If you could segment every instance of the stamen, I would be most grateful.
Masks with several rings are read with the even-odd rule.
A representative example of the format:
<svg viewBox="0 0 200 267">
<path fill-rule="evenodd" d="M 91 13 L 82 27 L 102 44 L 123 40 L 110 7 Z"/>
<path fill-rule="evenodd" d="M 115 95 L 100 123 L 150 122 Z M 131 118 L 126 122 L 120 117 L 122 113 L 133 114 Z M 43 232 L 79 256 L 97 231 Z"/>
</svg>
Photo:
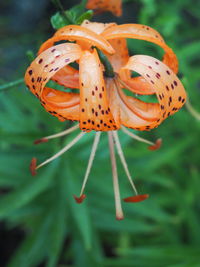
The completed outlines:
<svg viewBox="0 0 200 267">
<path fill-rule="evenodd" d="M 80 140 L 85 133 L 81 132 L 80 134 L 76 136 L 73 140 L 62 149 L 54 155 L 48 159 L 46 160 L 42 163 L 35 168 L 38 169 L 50 162 L 57 158 L 67 151 L 68 150 Z"/>
<path fill-rule="evenodd" d="M 110 153 L 111 163 L 112 167 L 113 181 L 114 192 L 115 198 L 116 216 L 117 221 L 118 220 L 122 220 L 124 218 L 122 209 L 121 205 L 120 194 L 118 180 L 117 168 L 115 154 L 114 150 L 114 146 L 113 137 L 111 132 L 108 132 L 109 147 Z"/>
<path fill-rule="evenodd" d="M 121 130 L 126 134 L 136 140 L 140 142 L 142 142 L 150 145 L 151 146 L 155 146 L 155 143 L 152 142 L 141 137 L 140 137 L 137 135 L 133 133 L 128 130 L 123 126 L 121 126 Z"/>
<path fill-rule="evenodd" d="M 38 144 L 44 142 L 46 142 L 50 139 L 52 139 L 66 135 L 74 131 L 79 128 L 79 124 L 76 125 L 68 129 L 53 135 L 47 136 L 40 139 L 34 141 L 34 144 Z"/>
<path fill-rule="evenodd" d="M 115 142 L 117 149 L 118 154 L 120 158 L 121 162 L 123 166 L 128 179 L 136 195 L 138 195 L 138 193 L 131 176 L 129 171 L 128 168 L 124 155 L 120 142 L 118 136 L 117 132 L 113 131 L 112 132 Z"/>
<path fill-rule="evenodd" d="M 147 194 L 142 194 L 144 195 L 139 195 L 128 197 L 124 199 L 122 199 L 126 202 L 132 202 L 130 203 L 135 202 L 139 202 L 143 201 L 149 197 L 149 195 Z"/>
<path fill-rule="evenodd" d="M 80 194 L 80 196 L 83 195 L 84 190 L 90 173 L 93 162 L 97 148 L 99 143 L 101 132 L 97 132 L 95 135 L 94 141 L 93 143 L 91 152 L 90 157 L 89 159 L 87 168 L 83 182 Z"/>
<path fill-rule="evenodd" d="M 153 151 L 157 150 L 161 147 L 162 143 L 162 139 L 160 138 L 158 139 L 157 139 L 154 145 L 148 147 L 149 150 Z"/>
<path fill-rule="evenodd" d="M 84 194 L 82 195 L 79 196 L 81 197 L 78 197 L 74 195 L 74 200 L 75 198 L 76 203 L 81 204 L 86 197 L 86 195 Z"/>
<path fill-rule="evenodd" d="M 30 170 L 32 175 L 35 176 L 37 174 L 36 171 L 37 160 L 34 156 L 34 158 L 32 158 L 30 165 Z"/>
</svg>

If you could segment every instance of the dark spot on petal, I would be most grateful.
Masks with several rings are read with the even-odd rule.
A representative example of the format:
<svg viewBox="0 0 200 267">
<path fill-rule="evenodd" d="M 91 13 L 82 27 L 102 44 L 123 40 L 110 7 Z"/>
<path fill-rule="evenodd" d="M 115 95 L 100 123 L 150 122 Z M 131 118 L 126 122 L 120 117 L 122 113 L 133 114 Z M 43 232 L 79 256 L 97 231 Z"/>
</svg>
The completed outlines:
<svg viewBox="0 0 200 267">
<path fill-rule="evenodd" d="M 28 71 L 29 75 L 32 75 L 33 71 L 31 70 Z"/>
</svg>

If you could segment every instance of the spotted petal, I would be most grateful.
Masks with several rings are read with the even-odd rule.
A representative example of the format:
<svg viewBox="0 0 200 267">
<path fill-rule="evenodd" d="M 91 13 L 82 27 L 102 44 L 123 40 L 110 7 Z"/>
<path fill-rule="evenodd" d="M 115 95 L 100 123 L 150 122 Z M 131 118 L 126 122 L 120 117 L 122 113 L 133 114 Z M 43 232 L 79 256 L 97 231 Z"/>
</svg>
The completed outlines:
<svg viewBox="0 0 200 267">
<path fill-rule="evenodd" d="M 80 25 L 70 25 L 63 27 L 57 31 L 53 37 L 44 42 L 40 48 L 38 53 L 40 54 L 41 52 L 54 45 L 54 43 L 60 41 L 64 40 L 69 41 L 83 41 L 88 43 L 91 45 L 96 46 L 106 52 L 112 54 L 115 52 L 111 45 L 110 45 L 108 41 L 101 36 L 87 28 L 79 26 Z"/>
<path fill-rule="evenodd" d="M 127 96 L 122 93 L 122 89 L 120 89 L 120 85 L 116 80 L 115 82 L 107 81 L 107 88 L 108 92 L 110 109 L 118 128 L 120 128 L 120 125 L 124 125 L 124 126 L 138 130 L 148 130 L 157 126 L 159 123 L 160 112 L 158 104 L 154 103 L 146 103 L 136 99 Z"/>
<path fill-rule="evenodd" d="M 51 79 L 52 80 L 63 86 L 70 88 L 74 88 L 78 89 L 79 87 L 79 75 L 78 70 L 75 69 L 69 66 L 65 66 L 65 67 L 59 70 Z"/>
<path fill-rule="evenodd" d="M 148 56 L 141 55 L 131 56 L 124 69 L 128 69 L 136 72 L 143 76 L 146 81 L 154 86 L 157 97 L 159 102 L 159 106 L 160 112 L 158 113 L 159 117 L 156 121 L 149 123 L 145 124 L 144 122 L 141 122 L 141 127 L 135 127 L 134 122 L 131 118 L 131 114 L 127 111 L 127 107 L 131 111 L 130 105 L 127 105 L 127 101 L 123 101 L 126 106 L 121 108 L 121 116 L 122 124 L 128 127 L 134 128 L 140 130 L 144 130 L 146 125 L 146 129 L 156 128 L 160 123 L 170 115 L 174 113 L 182 107 L 186 99 L 186 94 L 183 86 L 181 82 L 175 74 L 162 62 L 152 57 Z"/>
<path fill-rule="evenodd" d="M 73 120 L 79 121 L 79 110 L 80 98 L 79 94 L 75 93 L 62 92 L 62 91 L 55 90 L 51 88 L 45 87 L 42 93 L 41 100 L 42 98 L 42 104 L 47 111 L 52 115 L 58 117 L 59 121 L 69 120 Z"/>
<path fill-rule="evenodd" d="M 121 0 L 88 0 L 86 7 L 89 9 L 92 9 L 97 10 L 97 13 L 105 11 L 109 11 L 113 13 L 113 14 L 117 16 L 121 16 L 122 12 L 121 4 L 122 6 Z"/>
<path fill-rule="evenodd" d="M 82 52 L 80 48 L 77 44 L 73 44 L 61 44 L 50 48 L 45 51 L 38 56 L 31 64 L 27 70 L 25 76 L 25 81 L 28 87 L 32 92 L 34 94 L 39 98 L 42 104 L 46 109 L 49 112 L 53 115 L 58 117 L 60 120 L 71 119 L 77 119 L 79 118 L 75 113 L 79 111 L 76 104 L 76 109 L 74 115 L 68 116 L 68 111 L 64 113 L 64 108 L 72 107 L 66 102 L 69 101 L 69 97 L 68 93 L 57 91 L 53 89 L 49 88 L 45 88 L 46 83 L 61 69 L 70 63 L 80 58 Z M 61 102 L 65 101 L 63 105 L 59 103 L 59 107 L 55 105 L 56 101 L 55 100 L 56 97 L 61 98 Z M 58 112 L 58 110 L 55 111 L 54 108 L 60 109 L 62 105 L 62 114 Z"/>
<path fill-rule="evenodd" d="M 99 58 L 95 49 L 93 53 L 91 53 L 88 51 L 84 51 L 82 56 L 81 56 L 79 65 L 80 67 L 79 71 L 80 79 L 80 128 L 85 131 L 97 130 L 102 131 L 107 131 L 116 129 L 116 126 L 109 108 L 107 95 L 102 69 Z"/>
<path fill-rule="evenodd" d="M 159 33 L 155 30 L 148 26 L 143 25 L 139 24 L 124 24 L 122 25 L 117 25 L 109 28 L 101 34 L 108 40 L 122 38 L 130 38 L 143 40 L 151 42 L 156 44 L 163 48 L 165 52 L 164 58 L 163 62 L 169 66 L 176 74 L 178 70 L 178 62 L 176 56 L 172 50 L 172 49 L 168 47 Z"/>
</svg>

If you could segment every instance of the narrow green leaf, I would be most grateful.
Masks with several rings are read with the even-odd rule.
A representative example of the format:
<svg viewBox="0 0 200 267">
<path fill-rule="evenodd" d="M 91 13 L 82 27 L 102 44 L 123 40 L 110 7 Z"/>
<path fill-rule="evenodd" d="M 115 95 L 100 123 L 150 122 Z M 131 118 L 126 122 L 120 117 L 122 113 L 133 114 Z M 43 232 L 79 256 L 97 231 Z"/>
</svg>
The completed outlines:
<svg viewBox="0 0 200 267">
<path fill-rule="evenodd" d="M 77 204 L 73 198 L 73 195 L 78 193 L 80 189 L 81 184 L 77 184 L 74 176 L 71 169 L 70 164 L 66 164 L 67 168 L 67 173 L 68 177 L 66 178 L 67 182 L 68 196 L 68 201 L 74 221 L 79 231 L 84 243 L 86 250 L 90 250 L 92 247 L 92 238 L 91 225 L 90 216 L 89 214 L 87 200 L 85 200 L 85 202 L 81 204 Z"/>
<path fill-rule="evenodd" d="M 91 10 L 89 10 L 87 11 L 81 15 L 81 16 L 76 19 L 76 24 L 80 24 L 85 20 L 90 20 L 93 16 L 93 11 Z"/>
<path fill-rule="evenodd" d="M 15 254 L 11 259 L 7 266 L 10 267 L 17 267 L 15 266 L 25 267 L 29 266 L 30 267 L 38 266 L 39 263 L 45 258 L 46 248 L 48 244 L 47 242 L 49 234 L 50 226 L 52 222 L 53 218 L 52 214 L 45 213 L 43 217 L 41 218 L 39 223 L 38 225 L 34 227 L 34 231 L 28 234 L 28 235 L 21 245 L 17 250 Z"/>
<path fill-rule="evenodd" d="M 8 216 L 11 212 L 20 207 L 26 204 L 43 191 L 47 189 L 50 185 L 53 177 L 54 176 L 57 164 L 54 164 L 57 162 L 54 162 L 45 170 L 41 176 L 35 177 L 34 177 L 25 184 L 19 189 L 18 190 L 8 194 L 0 199 L 0 218 L 2 218 Z"/>
</svg>

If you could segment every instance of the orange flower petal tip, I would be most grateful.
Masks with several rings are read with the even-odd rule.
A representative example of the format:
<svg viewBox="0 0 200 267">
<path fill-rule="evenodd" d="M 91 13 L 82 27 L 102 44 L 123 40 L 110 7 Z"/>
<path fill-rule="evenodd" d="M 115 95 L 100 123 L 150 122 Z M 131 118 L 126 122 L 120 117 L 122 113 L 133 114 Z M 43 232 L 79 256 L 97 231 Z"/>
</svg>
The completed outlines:
<svg viewBox="0 0 200 267">
<path fill-rule="evenodd" d="M 139 195 L 128 197 L 124 199 L 122 199 L 126 202 L 139 202 L 143 201 L 149 197 L 149 195 L 147 194 L 142 194 L 144 195 Z"/>
<path fill-rule="evenodd" d="M 30 171 L 33 176 L 35 176 L 37 174 L 36 170 L 37 164 L 37 160 L 34 156 L 34 158 L 32 158 L 30 165 Z"/>
<path fill-rule="evenodd" d="M 82 195 L 79 197 L 78 197 L 74 195 L 74 200 L 75 198 L 76 203 L 81 204 L 84 200 L 86 197 L 86 195 L 84 194 Z"/>
<path fill-rule="evenodd" d="M 162 139 L 160 138 L 158 139 L 157 139 L 154 145 L 148 147 L 148 149 L 152 151 L 157 150 L 161 147 L 162 143 Z"/>
<path fill-rule="evenodd" d="M 48 139 L 46 138 L 40 138 L 42 139 L 38 139 L 34 141 L 34 144 L 38 144 L 48 142 Z"/>
</svg>

